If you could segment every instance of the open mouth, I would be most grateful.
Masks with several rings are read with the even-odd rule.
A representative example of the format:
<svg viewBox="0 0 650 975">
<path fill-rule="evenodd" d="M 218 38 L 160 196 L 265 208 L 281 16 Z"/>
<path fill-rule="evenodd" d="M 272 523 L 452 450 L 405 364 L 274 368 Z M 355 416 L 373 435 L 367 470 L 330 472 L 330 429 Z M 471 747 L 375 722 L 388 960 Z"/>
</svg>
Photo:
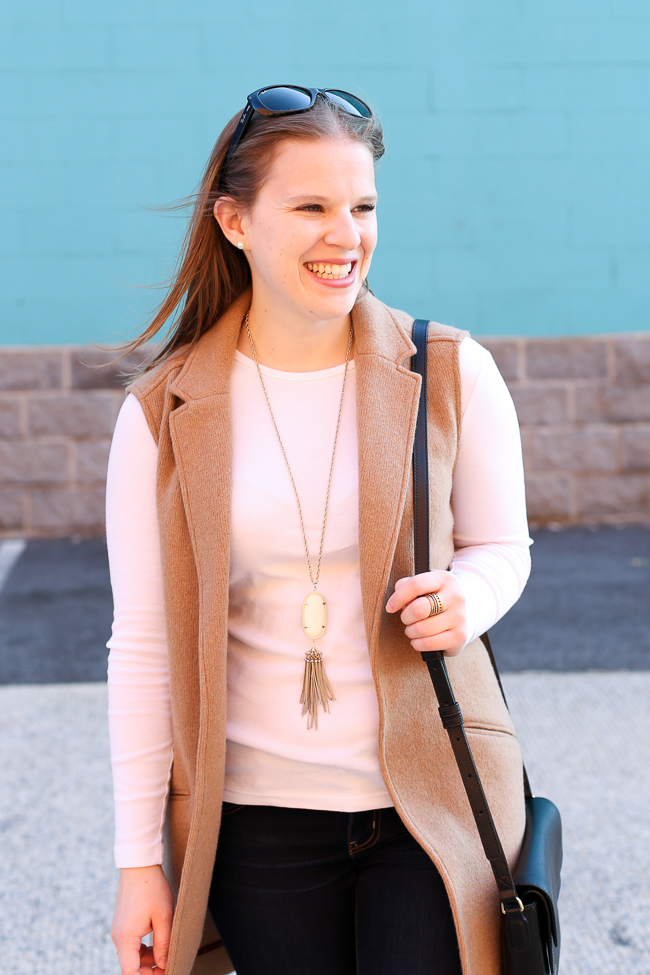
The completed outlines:
<svg viewBox="0 0 650 975">
<path fill-rule="evenodd" d="M 352 261 L 347 263 L 317 262 L 306 262 L 305 267 L 318 278 L 328 280 L 336 280 L 341 281 L 351 276 L 357 261 Z"/>
</svg>

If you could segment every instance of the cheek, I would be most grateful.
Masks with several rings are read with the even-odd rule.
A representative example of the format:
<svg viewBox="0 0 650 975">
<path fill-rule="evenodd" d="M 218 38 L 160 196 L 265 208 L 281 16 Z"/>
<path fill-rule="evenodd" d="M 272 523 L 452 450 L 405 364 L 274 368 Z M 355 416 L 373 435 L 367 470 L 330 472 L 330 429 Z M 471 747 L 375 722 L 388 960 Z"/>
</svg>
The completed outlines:
<svg viewBox="0 0 650 975">
<path fill-rule="evenodd" d="M 261 220 L 255 224 L 251 235 L 252 255 L 252 260 L 258 272 L 266 279 L 276 281 L 285 279 L 292 261 L 291 256 L 291 241 L 281 232 L 277 225 Z"/>
<path fill-rule="evenodd" d="M 367 225 L 361 229 L 361 244 L 365 254 L 368 259 L 372 256 L 377 243 L 377 225 L 375 221 L 371 226 Z"/>
<path fill-rule="evenodd" d="M 285 269 L 297 266 L 301 261 L 303 255 L 307 253 L 314 242 L 314 235 L 310 233 L 308 228 L 298 228 L 274 225 L 262 228 L 257 240 L 258 249 L 260 254 L 260 260 L 264 265 L 281 266 Z"/>
<path fill-rule="evenodd" d="M 362 277 L 366 277 L 369 267 L 377 242 L 377 231 L 376 226 L 373 228 L 367 228 L 366 232 L 361 235 L 361 243 L 364 253 L 364 257 L 361 271 Z"/>
</svg>

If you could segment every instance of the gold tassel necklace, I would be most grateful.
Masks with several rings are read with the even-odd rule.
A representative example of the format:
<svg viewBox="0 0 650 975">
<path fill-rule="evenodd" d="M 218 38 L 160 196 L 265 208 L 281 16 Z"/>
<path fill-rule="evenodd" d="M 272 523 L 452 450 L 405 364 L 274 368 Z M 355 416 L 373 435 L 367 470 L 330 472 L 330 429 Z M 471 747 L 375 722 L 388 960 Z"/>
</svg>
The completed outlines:
<svg viewBox="0 0 650 975">
<path fill-rule="evenodd" d="M 336 700 L 323 664 L 322 653 L 316 649 L 315 641 L 325 633 L 327 621 L 327 606 L 325 598 L 318 590 L 332 477 L 353 335 L 353 328 L 351 324 L 341 394 L 328 481 L 317 568 L 314 576 L 309 551 L 301 506 L 296 486 L 269 399 L 249 327 L 249 312 L 244 319 L 244 324 L 263 390 L 294 492 L 298 508 L 310 579 L 314 590 L 304 598 L 302 610 L 302 629 L 312 643 L 311 649 L 306 652 L 301 698 L 302 715 L 308 714 L 308 729 L 318 728 L 318 707 L 322 705 L 324 712 L 329 712 L 329 700 Z"/>
</svg>

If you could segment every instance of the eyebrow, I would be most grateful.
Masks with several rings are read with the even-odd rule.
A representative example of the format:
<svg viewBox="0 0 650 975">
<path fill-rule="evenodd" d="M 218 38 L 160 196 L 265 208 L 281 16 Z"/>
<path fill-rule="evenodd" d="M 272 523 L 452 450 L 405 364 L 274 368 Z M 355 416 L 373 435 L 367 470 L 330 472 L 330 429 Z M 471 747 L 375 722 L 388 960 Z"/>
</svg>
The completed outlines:
<svg viewBox="0 0 650 975">
<path fill-rule="evenodd" d="M 298 196 L 289 197 L 287 202 L 292 203 L 309 201 L 310 202 L 319 202 L 324 203 L 328 202 L 328 197 L 317 194 L 306 193 Z M 371 202 L 376 203 L 378 200 L 378 195 L 374 194 L 363 197 L 358 200 L 358 203 L 367 203 Z"/>
</svg>

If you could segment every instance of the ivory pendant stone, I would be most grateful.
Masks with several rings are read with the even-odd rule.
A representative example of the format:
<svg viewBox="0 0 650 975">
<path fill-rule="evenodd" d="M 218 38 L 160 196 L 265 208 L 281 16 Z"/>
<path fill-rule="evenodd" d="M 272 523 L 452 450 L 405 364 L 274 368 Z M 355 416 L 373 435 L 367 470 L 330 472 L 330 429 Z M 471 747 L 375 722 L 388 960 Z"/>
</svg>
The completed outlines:
<svg viewBox="0 0 650 975">
<path fill-rule="evenodd" d="M 325 597 L 317 591 L 313 591 L 306 596 L 303 602 L 302 617 L 302 625 L 304 633 L 312 640 L 316 640 L 324 634 L 327 622 L 327 610 Z"/>
</svg>

